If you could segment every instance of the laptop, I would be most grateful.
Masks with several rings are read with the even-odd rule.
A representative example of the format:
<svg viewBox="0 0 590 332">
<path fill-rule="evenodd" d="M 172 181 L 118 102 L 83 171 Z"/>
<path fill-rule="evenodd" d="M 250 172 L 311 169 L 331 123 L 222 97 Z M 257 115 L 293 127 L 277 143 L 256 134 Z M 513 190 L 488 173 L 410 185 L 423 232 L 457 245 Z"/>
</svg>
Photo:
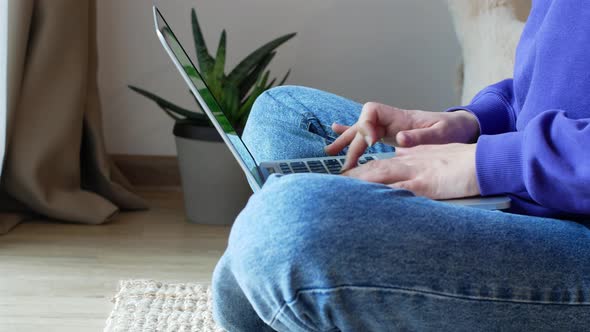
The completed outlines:
<svg viewBox="0 0 590 332">
<path fill-rule="evenodd" d="M 268 178 L 273 174 L 281 174 L 286 175 L 300 173 L 339 174 L 345 160 L 345 156 L 306 158 L 302 159 L 267 161 L 260 162 L 256 160 L 229 121 L 204 80 L 157 7 L 153 6 L 153 10 L 157 36 L 165 49 L 204 111 L 209 118 L 245 174 L 254 192 L 260 190 Z M 510 200 L 507 196 L 500 197 L 481 197 L 447 200 L 445 202 L 478 208 L 493 210 L 502 210 L 510 207 Z M 393 158 L 396 152 L 391 153 L 365 154 L 359 160 L 359 165 L 375 160 Z"/>
</svg>

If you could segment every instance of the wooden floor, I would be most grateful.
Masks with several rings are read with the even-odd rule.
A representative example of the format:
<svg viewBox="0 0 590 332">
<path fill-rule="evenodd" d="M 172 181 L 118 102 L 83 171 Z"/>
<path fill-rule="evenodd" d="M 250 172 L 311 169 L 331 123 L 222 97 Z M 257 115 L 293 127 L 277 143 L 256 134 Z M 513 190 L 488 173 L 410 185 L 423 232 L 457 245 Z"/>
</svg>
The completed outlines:
<svg viewBox="0 0 590 332">
<path fill-rule="evenodd" d="M 119 280 L 140 278 L 179 282 L 198 282 L 209 283 L 212 271 L 226 245 L 230 227 L 196 225 L 187 223 L 184 219 L 181 194 L 176 191 L 156 191 L 144 190 L 141 194 L 152 203 L 151 211 L 120 214 L 112 223 L 100 226 L 88 226 L 50 223 L 46 221 L 36 221 L 20 225 L 6 236 L 0 236 L 0 332 L 61 331 L 102 331 L 112 307 L 111 299 L 117 289 Z"/>
</svg>

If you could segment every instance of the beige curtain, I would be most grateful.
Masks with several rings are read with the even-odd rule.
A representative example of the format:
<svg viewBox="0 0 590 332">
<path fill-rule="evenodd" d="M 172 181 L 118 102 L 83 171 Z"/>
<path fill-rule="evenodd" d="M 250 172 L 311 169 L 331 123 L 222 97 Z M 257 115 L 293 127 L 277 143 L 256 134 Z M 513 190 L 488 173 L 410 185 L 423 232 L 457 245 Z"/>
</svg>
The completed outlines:
<svg viewBox="0 0 590 332">
<path fill-rule="evenodd" d="M 4 233 L 26 218 L 41 217 L 76 223 L 98 224 L 108 221 L 119 209 L 131 210 L 147 208 L 144 201 L 130 191 L 128 182 L 112 164 L 105 152 L 97 82 L 96 16 L 96 0 L 9 0 L 8 113 L 6 147 L 6 155 L 0 183 L 0 234 Z"/>
</svg>

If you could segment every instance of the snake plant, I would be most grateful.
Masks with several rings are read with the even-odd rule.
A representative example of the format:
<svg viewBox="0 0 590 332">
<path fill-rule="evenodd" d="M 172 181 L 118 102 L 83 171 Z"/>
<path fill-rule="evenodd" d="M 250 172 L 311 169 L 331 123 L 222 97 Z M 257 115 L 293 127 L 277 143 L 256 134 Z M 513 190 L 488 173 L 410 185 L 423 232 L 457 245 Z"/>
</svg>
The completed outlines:
<svg viewBox="0 0 590 332">
<path fill-rule="evenodd" d="M 227 116 L 231 124 L 239 131 L 244 127 L 251 109 L 257 97 L 267 90 L 275 86 L 277 78 L 270 79 L 270 72 L 267 67 L 276 55 L 277 48 L 294 37 L 296 33 L 287 34 L 271 41 L 257 49 L 241 61 L 229 74 L 225 74 L 226 48 L 227 33 L 223 29 L 215 57 L 211 55 L 205 42 L 195 9 L 193 9 L 191 15 L 193 35 L 199 69 L 205 81 Z M 164 111 L 176 121 L 203 126 L 210 126 L 208 118 L 201 112 L 192 111 L 179 106 L 146 90 L 130 85 L 129 88 L 154 102 Z M 289 77 L 290 69 L 278 84 L 283 85 Z"/>
</svg>

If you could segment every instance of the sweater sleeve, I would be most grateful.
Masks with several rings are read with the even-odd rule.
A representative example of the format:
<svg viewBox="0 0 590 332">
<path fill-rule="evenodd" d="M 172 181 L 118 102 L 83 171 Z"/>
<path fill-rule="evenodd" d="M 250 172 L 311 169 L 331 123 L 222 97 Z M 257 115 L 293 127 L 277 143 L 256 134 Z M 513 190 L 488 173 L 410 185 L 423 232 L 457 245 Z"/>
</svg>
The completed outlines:
<svg viewBox="0 0 590 332">
<path fill-rule="evenodd" d="M 469 105 L 453 107 L 446 111 L 451 112 L 461 110 L 465 110 L 475 115 L 479 123 L 481 135 L 492 135 L 515 131 L 516 121 L 516 113 L 513 107 L 514 100 L 513 85 L 513 79 L 507 79 L 486 88 L 477 94 Z"/>
<path fill-rule="evenodd" d="M 484 89 L 468 106 L 450 109 L 465 109 L 475 114 L 480 123 L 481 131 L 476 152 L 476 171 L 481 193 L 486 196 L 507 193 L 525 203 L 530 203 L 551 211 L 536 211 L 526 208 L 522 212 L 534 213 L 590 215 L 590 151 L 585 143 L 590 142 L 590 79 L 589 69 L 590 35 L 590 7 L 578 1 L 539 1 L 534 3 L 520 40 L 515 59 L 514 80 L 506 80 Z"/>
<path fill-rule="evenodd" d="M 522 131 L 496 135 L 484 135 L 479 138 L 476 156 L 476 164 L 479 184 L 482 195 L 491 195 L 503 193 L 519 193 L 526 192 L 534 201 L 543 206 L 570 213 L 590 214 L 590 162 L 590 152 L 583 142 L 590 142 L 590 119 L 571 119 L 564 110 L 549 110 L 534 117 Z"/>
</svg>

